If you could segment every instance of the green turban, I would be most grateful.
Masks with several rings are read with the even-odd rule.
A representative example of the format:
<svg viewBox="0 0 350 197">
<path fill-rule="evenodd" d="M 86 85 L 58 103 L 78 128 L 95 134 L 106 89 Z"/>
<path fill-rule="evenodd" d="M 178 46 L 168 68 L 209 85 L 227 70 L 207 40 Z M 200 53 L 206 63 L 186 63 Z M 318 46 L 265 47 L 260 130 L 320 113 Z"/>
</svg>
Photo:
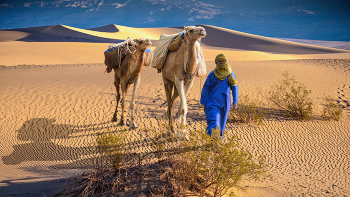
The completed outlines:
<svg viewBox="0 0 350 197">
<path fill-rule="evenodd" d="M 228 62 L 228 57 L 224 54 L 220 54 L 216 56 L 215 61 L 216 66 L 214 70 L 214 74 L 217 78 L 221 80 L 225 80 L 228 77 L 229 84 L 231 87 L 237 85 L 238 83 L 238 81 L 232 76 L 231 71 L 231 66 Z M 225 62 L 223 63 L 218 63 L 220 62 Z"/>
</svg>

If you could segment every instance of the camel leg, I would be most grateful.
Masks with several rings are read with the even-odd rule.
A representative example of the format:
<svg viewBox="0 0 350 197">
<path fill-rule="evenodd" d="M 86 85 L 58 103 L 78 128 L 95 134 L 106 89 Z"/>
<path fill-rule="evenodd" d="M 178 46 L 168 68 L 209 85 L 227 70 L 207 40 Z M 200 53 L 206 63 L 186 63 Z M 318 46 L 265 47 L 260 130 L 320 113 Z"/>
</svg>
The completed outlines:
<svg viewBox="0 0 350 197">
<path fill-rule="evenodd" d="M 186 97 L 185 93 L 184 84 L 183 80 L 179 80 L 175 75 L 175 84 L 178 91 L 179 96 L 181 101 L 180 105 L 178 109 L 178 123 L 184 127 L 184 128 L 179 130 L 182 132 L 178 133 L 178 136 L 181 137 L 185 134 L 185 137 L 188 141 L 188 137 L 186 134 L 186 120 L 187 108 Z"/>
<path fill-rule="evenodd" d="M 173 119 L 172 112 L 173 106 L 172 97 L 173 83 L 168 79 L 164 76 L 163 75 L 163 80 L 166 96 L 168 107 L 167 111 L 167 115 L 169 126 L 172 132 L 174 131 Z"/>
<path fill-rule="evenodd" d="M 180 99 L 180 105 L 178 109 L 178 120 L 180 124 L 184 124 L 185 126 L 186 120 L 182 118 L 185 118 L 185 114 L 187 114 L 186 97 L 185 93 L 184 84 L 183 80 L 179 80 L 175 75 L 175 84 L 178 91 L 178 92 Z M 183 119 L 183 121 L 180 120 Z"/>
<path fill-rule="evenodd" d="M 193 80 L 186 82 L 185 85 L 185 89 L 184 87 L 185 91 L 185 96 L 187 97 L 189 92 L 191 89 L 193 85 Z"/>
<path fill-rule="evenodd" d="M 136 91 L 140 82 L 140 76 L 134 83 L 132 98 L 130 104 L 130 108 L 129 106 L 131 113 L 131 119 L 130 128 L 136 128 L 138 127 L 135 122 L 134 119 L 134 110 L 135 102 L 134 98 L 135 100 Z"/>
<path fill-rule="evenodd" d="M 184 87 L 185 96 L 187 99 L 188 94 L 191 89 L 193 85 L 193 80 L 185 82 Z M 184 118 L 186 121 L 187 114 L 188 113 L 184 114 Z M 187 108 L 188 109 L 187 101 L 185 104 Z"/>
<path fill-rule="evenodd" d="M 123 98 L 121 103 L 122 111 L 121 115 L 121 119 L 118 124 L 121 125 L 126 125 L 126 122 L 124 116 L 125 99 L 127 88 L 127 84 L 124 84 L 122 80 L 121 86 L 122 92 L 122 96 Z"/>
<path fill-rule="evenodd" d="M 171 105 L 172 103 L 171 108 L 172 110 L 174 107 L 175 102 L 176 100 L 179 96 L 178 91 L 175 85 L 174 87 L 174 93 L 172 97 L 172 98 L 171 102 L 172 101 Z"/>
<path fill-rule="evenodd" d="M 115 79 L 114 86 L 115 84 L 117 94 L 116 95 L 116 106 L 115 111 L 112 118 L 112 121 L 115 122 L 117 121 L 117 111 L 120 98 L 120 94 L 119 90 L 120 86 L 120 79 L 115 73 Z"/>
</svg>

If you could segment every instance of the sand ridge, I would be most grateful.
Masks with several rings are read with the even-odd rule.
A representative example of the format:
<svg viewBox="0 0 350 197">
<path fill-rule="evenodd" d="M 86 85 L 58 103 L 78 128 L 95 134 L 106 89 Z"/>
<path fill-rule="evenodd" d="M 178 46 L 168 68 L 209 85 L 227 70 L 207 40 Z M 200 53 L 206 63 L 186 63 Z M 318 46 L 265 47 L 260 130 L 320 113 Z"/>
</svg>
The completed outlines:
<svg viewBox="0 0 350 197">
<path fill-rule="evenodd" d="M 152 40 L 152 51 L 156 46 L 159 38 L 161 34 L 173 34 L 181 32 L 183 28 L 176 27 L 172 28 L 167 27 L 157 28 L 135 28 L 117 25 L 112 25 L 119 31 L 113 32 L 109 31 L 100 31 L 88 30 L 62 25 L 56 25 L 52 26 L 16 29 L 12 30 L 0 30 L 0 65 L 11 66 L 26 64 L 26 65 L 37 64 L 35 65 L 56 64 L 95 63 L 101 63 L 104 59 L 103 53 L 109 46 L 124 40 L 128 37 L 133 39 L 138 38 L 148 38 Z M 350 59 L 350 51 L 344 50 L 322 47 L 286 41 L 259 36 L 207 25 L 202 25 L 207 30 L 207 36 L 202 39 L 203 51 L 206 61 L 212 61 L 217 53 L 223 52 L 227 54 L 232 61 L 251 61 L 272 60 L 295 59 Z M 105 28 L 101 26 L 101 30 Z"/>
</svg>

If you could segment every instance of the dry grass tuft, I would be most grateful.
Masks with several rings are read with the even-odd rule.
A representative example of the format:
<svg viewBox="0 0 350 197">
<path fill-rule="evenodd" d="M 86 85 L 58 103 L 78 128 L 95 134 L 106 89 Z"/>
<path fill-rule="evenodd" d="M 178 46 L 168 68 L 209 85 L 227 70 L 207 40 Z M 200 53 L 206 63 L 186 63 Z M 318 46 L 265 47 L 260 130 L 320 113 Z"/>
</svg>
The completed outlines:
<svg viewBox="0 0 350 197">
<path fill-rule="evenodd" d="M 322 116 L 323 119 L 328 120 L 334 120 L 338 121 L 342 118 L 343 114 L 343 110 L 342 105 L 338 103 L 333 99 L 332 100 L 330 96 L 326 96 L 322 99 L 324 99 L 324 106 Z"/>
<path fill-rule="evenodd" d="M 313 112 L 313 104 L 310 98 L 311 90 L 307 90 L 305 86 L 301 83 L 295 80 L 294 76 L 290 77 L 288 72 L 283 73 L 284 78 L 278 83 L 272 86 L 269 92 L 270 96 L 270 99 L 276 106 L 285 111 L 286 114 L 293 118 L 301 120 L 306 120 L 310 119 Z"/>
<path fill-rule="evenodd" d="M 250 123 L 263 124 L 263 122 L 267 114 L 267 110 L 265 108 L 265 104 L 261 101 L 257 100 L 253 100 L 248 97 L 248 95 L 243 95 L 245 96 L 240 96 L 240 99 L 238 104 L 237 109 L 233 110 L 231 109 L 229 113 L 229 119 L 235 120 L 240 122 L 243 123 Z"/>
</svg>

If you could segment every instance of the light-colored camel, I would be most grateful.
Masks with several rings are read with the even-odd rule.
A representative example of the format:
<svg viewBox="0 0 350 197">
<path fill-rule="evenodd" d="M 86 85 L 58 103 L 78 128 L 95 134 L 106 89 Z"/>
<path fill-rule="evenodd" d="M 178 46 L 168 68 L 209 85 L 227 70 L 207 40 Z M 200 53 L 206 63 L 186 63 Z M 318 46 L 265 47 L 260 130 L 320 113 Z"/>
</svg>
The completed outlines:
<svg viewBox="0 0 350 197">
<path fill-rule="evenodd" d="M 206 36 L 206 32 L 203 27 L 189 26 L 184 28 L 185 31 L 180 48 L 176 51 L 169 53 L 162 69 L 162 74 L 168 106 L 167 113 L 170 128 L 174 132 L 173 118 L 172 114 L 175 100 L 180 97 L 181 102 L 178 109 L 178 122 L 180 125 L 180 131 L 177 136 L 181 136 L 185 135 L 188 140 L 188 136 L 186 134 L 186 125 L 187 105 L 186 98 L 193 84 L 193 82 L 196 72 L 198 72 L 197 57 L 197 52 L 196 41 Z"/>
<path fill-rule="evenodd" d="M 136 44 L 136 49 L 135 51 L 131 48 L 127 54 L 120 67 L 118 68 L 114 68 L 115 78 L 114 83 L 117 91 L 116 100 L 117 102 L 115 111 L 113 115 L 112 121 L 117 121 L 117 116 L 118 106 L 120 99 L 120 89 L 121 87 L 122 98 L 121 103 L 122 111 L 120 120 L 119 125 L 126 125 L 126 122 L 124 116 L 125 97 L 129 88 L 131 84 L 134 84 L 131 102 L 130 101 L 131 120 L 129 124 L 130 128 L 138 128 L 134 120 L 134 115 L 135 97 L 136 91 L 140 82 L 141 75 L 141 71 L 144 66 L 149 66 L 151 62 L 152 58 L 152 54 L 144 51 L 150 47 L 152 43 L 149 39 L 145 39 L 141 38 L 135 40 Z"/>
</svg>

